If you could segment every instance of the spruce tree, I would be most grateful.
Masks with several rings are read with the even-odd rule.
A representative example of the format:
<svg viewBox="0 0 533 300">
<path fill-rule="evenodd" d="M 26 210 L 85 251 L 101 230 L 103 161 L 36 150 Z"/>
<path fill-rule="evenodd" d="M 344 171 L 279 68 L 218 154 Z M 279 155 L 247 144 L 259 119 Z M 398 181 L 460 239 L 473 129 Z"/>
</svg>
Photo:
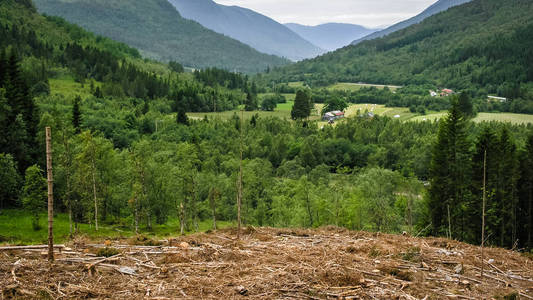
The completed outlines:
<svg viewBox="0 0 533 300">
<path fill-rule="evenodd" d="M 461 111 L 460 111 L 457 99 L 453 97 L 452 104 L 447 117 L 440 124 L 437 138 L 437 142 L 434 148 L 430 171 L 431 185 L 429 193 L 429 204 L 434 234 L 439 235 L 447 233 L 450 237 L 464 239 L 467 233 L 467 227 L 469 222 L 466 210 L 466 205 L 470 200 L 470 188 L 471 168 L 470 145 L 467 139 L 466 126 L 467 124 Z"/>
<path fill-rule="evenodd" d="M 498 177 L 498 163 L 500 159 L 498 145 L 498 137 L 492 126 L 485 125 L 477 141 L 472 160 L 472 199 L 467 207 L 468 211 L 468 215 L 473 225 L 469 227 L 471 231 L 467 241 L 472 242 L 476 244 L 480 244 L 482 212 L 483 184 L 484 172 L 486 172 L 485 185 L 486 183 L 486 220 L 485 231 L 487 236 L 495 238 L 498 234 L 493 230 L 497 227 L 493 223 L 497 218 L 497 203 L 494 198 L 496 186 L 496 182 Z M 486 151 L 486 166 L 484 166 L 485 153 Z"/>
<path fill-rule="evenodd" d="M 459 95 L 458 102 L 459 107 L 460 111 L 464 114 L 464 116 L 468 118 L 476 116 L 475 115 L 473 105 L 470 96 L 466 93 L 464 92 Z"/>
<path fill-rule="evenodd" d="M 253 111 L 258 109 L 258 103 L 257 96 L 255 95 L 251 92 L 247 92 L 246 96 L 245 105 L 245 110 L 248 111 Z"/>
<path fill-rule="evenodd" d="M 184 108 L 179 106 L 176 118 L 176 120 L 178 124 L 189 125 L 189 121 L 186 113 Z"/>
<path fill-rule="evenodd" d="M 520 246 L 525 247 L 528 249 L 533 249 L 533 131 L 527 140 L 525 148 L 521 155 L 520 168 L 520 179 L 518 183 L 519 191 L 519 198 L 517 222 L 520 225 L 517 238 L 520 243 Z"/>
<path fill-rule="evenodd" d="M 81 132 L 81 127 L 82 117 L 80 107 L 81 98 L 79 95 L 75 97 L 72 110 L 72 124 L 75 130 L 75 133 L 78 134 Z"/>
<path fill-rule="evenodd" d="M 498 203 L 496 208 L 498 212 L 497 221 L 499 227 L 497 230 L 498 234 L 495 238 L 499 246 L 504 247 L 512 247 L 516 239 L 516 212 L 517 208 L 516 187 L 518 165 L 518 161 L 516 155 L 516 147 L 513 142 L 508 128 L 504 126 L 499 134 L 498 145 L 498 168 L 497 187 L 495 193 L 495 201 Z"/>
<path fill-rule="evenodd" d="M 292 109 L 291 114 L 292 119 L 296 120 L 297 119 L 304 119 L 309 117 L 311 112 L 311 105 L 310 97 L 309 93 L 303 90 L 298 90 L 295 98 L 294 105 Z"/>
<path fill-rule="evenodd" d="M 7 62 L 5 56 L 5 49 L 1 48 L 3 49 L 0 49 L 0 88 L 4 86 L 7 74 L 6 70 L 7 68 Z"/>
</svg>

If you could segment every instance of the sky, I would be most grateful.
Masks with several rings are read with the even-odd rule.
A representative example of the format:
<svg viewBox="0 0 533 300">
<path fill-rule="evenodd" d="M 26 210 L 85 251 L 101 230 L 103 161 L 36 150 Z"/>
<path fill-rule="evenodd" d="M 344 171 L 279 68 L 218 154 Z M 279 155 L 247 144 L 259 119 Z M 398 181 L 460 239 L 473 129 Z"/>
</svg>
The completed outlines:
<svg viewBox="0 0 533 300">
<path fill-rule="evenodd" d="M 416 15 L 438 0 L 215 0 L 215 2 L 225 5 L 235 5 L 251 9 L 267 16 L 281 23 L 297 23 L 305 25 L 315 25 L 332 22 L 357 24 L 373 28 L 379 27 L 383 28 Z"/>
</svg>

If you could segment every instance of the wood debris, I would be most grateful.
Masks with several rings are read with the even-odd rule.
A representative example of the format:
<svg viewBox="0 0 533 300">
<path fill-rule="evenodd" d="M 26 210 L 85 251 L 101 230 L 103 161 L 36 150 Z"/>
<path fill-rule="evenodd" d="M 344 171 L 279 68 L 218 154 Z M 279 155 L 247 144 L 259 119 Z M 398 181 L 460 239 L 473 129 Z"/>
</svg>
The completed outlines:
<svg viewBox="0 0 533 300">
<path fill-rule="evenodd" d="M 417 238 L 406 235 L 392 235 L 350 231 L 330 227 L 314 230 L 255 228 L 244 229 L 238 241 L 234 229 L 223 230 L 208 234 L 199 234 L 173 239 L 159 246 L 139 246 L 126 244 L 121 241 L 107 241 L 101 244 L 72 243 L 56 248 L 56 262 L 50 263 L 33 250 L 42 248 L 21 247 L 6 249 L 0 257 L 0 275 L 1 299 L 32 299 L 36 298 L 69 299 L 89 298 L 95 299 L 279 299 L 477 299 L 515 295 L 522 299 L 533 299 L 533 261 L 519 253 L 502 249 L 485 248 L 485 278 L 480 277 L 481 258 L 479 247 L 439 238 Z M 121 253 L 108 257 L 95 257 L 96 250 L 106 247 L 118 248 Z"/>
</svg>

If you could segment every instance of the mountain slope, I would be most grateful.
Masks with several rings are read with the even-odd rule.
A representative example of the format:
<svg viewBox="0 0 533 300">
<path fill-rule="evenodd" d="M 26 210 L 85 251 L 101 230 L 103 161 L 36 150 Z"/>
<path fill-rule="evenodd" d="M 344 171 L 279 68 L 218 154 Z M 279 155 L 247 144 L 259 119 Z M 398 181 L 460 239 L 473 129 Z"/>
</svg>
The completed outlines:
<svg viewBox="0 0 533 300">
<path fill-rule="evenodd" d="M 169 0 L 177 9 L 184 18 L 191 19 L 198 22 L 204 26 L 215 31 L 231 37 L 251 46 L 259 51 L 284 57 L 294 60 L 298 60 L 315 57 L 325 52 L 279 23 L 265 16 L 248 9 L 236 6 L 228 6 L 220 5 L 211 0 Z"/>
<path fill-rule="evenodd" d="M 382 37 L 415 24 L 417 24 L 421 22 L 425 19 L 440 12 L 445 11 L 450 8 L 456 6 L 472 1 L 473 0 L 439 0 L 421 13 L 414 17 L 391 26 L 385 29 L 371 34 L 356 40 L 351 44 L 357 44 L 365 40 L 371 40 L 377 38 Z"/>
<path fill-rule="evenodd" d="M 293 31 L 307 40 L 323 49 L 331 51 L 341 48 L 350 44 L 354 39 L 358 39 L 377 31 L 374 29 L 370 29 L 359 25 L 339 23 L 328 23 L 315 26 L 307 26 L 294 23 L 289 23 L 284 25 Z"/>
<path fill-rule="evenodd" d="M 497 93 L 505 97 L 533 99 L 532 93 L 526 90 L 533 91 L 533 2 L 526 0 L 475 0 L 429 18 L 422 22 L 384 37 L 344 48 L 312 60 L 301 62 L 270 73 L 265 78 L 280 81 L 304 81 L 316 85 L 327 85 L 338 81 L 351 82 L 363 82 L 400 85 L 429 83 L 438 86 L 471 91 L 472 94 L 483 95 L 490 93 Z"/>
<path fill-rule="evenodd" d="M 260 53 L 250 47 L 230 38 L 221 35 L 205 28 L 195 22 L 183 19 L 171 4 L 164 0 L 34 0 L 40 12 L 50 15 L 60 16 L 89 30 L 137 48 L 141 51 L 144 56 L 164 61 L 175 60 L 187 66 L 202 68 L 211 66 L 246 72 L 255 72 L 264 70 L 268 67 L 282 65 L 289 62 L 281 58 Z"/>
</svg>

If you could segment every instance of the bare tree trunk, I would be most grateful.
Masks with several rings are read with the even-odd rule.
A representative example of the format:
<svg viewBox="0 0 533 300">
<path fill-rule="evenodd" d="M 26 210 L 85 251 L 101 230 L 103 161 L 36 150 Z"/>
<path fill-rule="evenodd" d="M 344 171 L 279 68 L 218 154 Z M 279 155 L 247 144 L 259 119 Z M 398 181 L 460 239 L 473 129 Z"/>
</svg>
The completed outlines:
<svg viewBox="0 0 533 300">
<path fill-rule="evenodd" d="M 410 234 L 414 233 L 413 232 L 413 226 L 412 211 L 412 207 L 413 197 L 410 193 L 408 196 L 408 223 Z"/>
<path fill-rule="evenodd" d="M 336 191 L 335 196 L 335 226 L 339 227 L 339 209 L 340 211 L 339 204 L 339 198 L 338 191 Z"/>
<path fill-rule="evenodd" d="M 241 109 L 241 116 L 240 137 L 240 167 L 238 185 L 237 206 L 237 220 L 238 224 L 237 233 L 237 238 L 240 239 L 241 223 L 241 213 L 242 197 L 243 193 L 242 189 L 243 173 L 243 122 L 243 112 Z"/>
<path fill-rule="evenodd" d="M 482 206 L 482 226 L 481 247 L 481 277 L 483 281 L 484 273 L 484 253 L 485 231 L 485 220 L 486 198 L 486 168 L 487 152 L 485 149 L 484 156 L 483 178 L 483 195 Z"/>
<path fill-rule="evenodd" d="M 92 164 L 92 178 L 93 190 L 94 206 L 94 210 L 95 226 L 95 230 L 98 231 L 98 209 L 97 198 L 96 185 L 95 170 L 95 166 L 94 159 L 93 157 Z"/>
<path fill-rule="evenodd" d="M 193 177 L 191 180 L 192 186 L 191 205 L 191 213 L 193 214 L 192 219 L 194 228 L 197 233 L 199 230 L 199 228 L 197 216 L 198 215 L 197 210 L 197 196 L 196 185 L 196 181 L 194 178 L 194 174 Z"/>
<path fill-rule="evenodd" d="M 180 234 L 183 235 L 184 235 L 185 225 L 185 210 L 183 202 L 181 203 L 180 204 Z"/>
<path fill-rule="evenodd" d="M 138 209 L 139 211 L 138 204 L 138 199 L 137 195 L 135 195 L 134 200 L 134 211 L 135 215 L 134 217 L 135 233 L 138 234 L 139 224 L 139 216 Z"/>
<path fill-rule="evenodd" d="M 452 235 L 451 222 L 450 205 L 448 203 L 447 207 L 448 221 L 448 238 L 451 239 L 452 239 Z"/>
<path fill-rule="evenodd" d="M 46 126 L 46 147 L 47 169 L 48 196 L 48 257 L 49 261 L 54 261 L 53 244 L 53 178 L 52 155 L 51 129 L 52 128 Z"/>
<path fill-rule="evenodd" d="M 213 188 L 210 193 L 209 196 L 210 204 L 212 211 L 213 226 L 213 230 L 215 230 L 217 229 L 216 220 L 216 200 L 219 194 L 218 190 L 215 188 Z"/>
<path fill-rule="evenodd" d="M 309 227 L 312 227 L 314 222 L 313 223 L 313 218 L 311 208 L 309 193 L 306 185 L 306 204 L 309 217 Z"/>
<path fill-rule="evenodd" d="M 533 188 L 530 183 L 528 195 L 529 195 L 529 206 L 527 211 L 529 211 L 527 213 L 529 217 L 529 222 L 527 238 L 527 244 L 530 249 L 533 248 L 533 192 Z"/>
</svg>

